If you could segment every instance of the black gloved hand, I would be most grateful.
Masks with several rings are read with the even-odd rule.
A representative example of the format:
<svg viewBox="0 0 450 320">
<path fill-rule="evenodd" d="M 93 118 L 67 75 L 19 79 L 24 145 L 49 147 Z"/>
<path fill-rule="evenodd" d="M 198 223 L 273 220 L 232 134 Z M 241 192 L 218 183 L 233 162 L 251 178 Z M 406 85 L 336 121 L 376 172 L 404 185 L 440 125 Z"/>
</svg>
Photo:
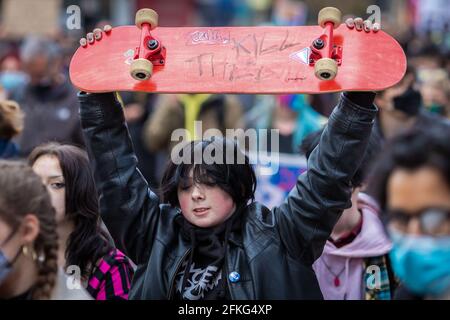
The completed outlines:
<svg viewBox="0 0 450 320">
<path fill-rule="evenodd" d="M 367 91 L 369 92 L 344 92 L 345 97 L 349 99 L 352 102 L 360 106 L 367 107 L 368 107 L 372 106 L 376 95 L 376 93 L 371 91 Z"/>
</svg>

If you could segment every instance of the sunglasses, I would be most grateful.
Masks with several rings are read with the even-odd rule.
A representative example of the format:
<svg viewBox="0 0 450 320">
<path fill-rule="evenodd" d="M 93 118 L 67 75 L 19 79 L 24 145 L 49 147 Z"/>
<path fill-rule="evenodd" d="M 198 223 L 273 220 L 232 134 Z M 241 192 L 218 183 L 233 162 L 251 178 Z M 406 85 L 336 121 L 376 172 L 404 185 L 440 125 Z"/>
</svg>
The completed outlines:
<svg viewBox="0 0 450 320">
<path fill-rule="evenodd" d="M 450 235 L 450 208 L 426 208 L 412 214 L 411 212 L 407 213 L 401 210 L 396 209 L 394 210 L 388 210 L 387 214 L 388 224 L 399 232 L 407 233 L 411 220 L 416 219 L 418 220 L 421 233 L 434 236 L 443 236 Z"/>
</svg>

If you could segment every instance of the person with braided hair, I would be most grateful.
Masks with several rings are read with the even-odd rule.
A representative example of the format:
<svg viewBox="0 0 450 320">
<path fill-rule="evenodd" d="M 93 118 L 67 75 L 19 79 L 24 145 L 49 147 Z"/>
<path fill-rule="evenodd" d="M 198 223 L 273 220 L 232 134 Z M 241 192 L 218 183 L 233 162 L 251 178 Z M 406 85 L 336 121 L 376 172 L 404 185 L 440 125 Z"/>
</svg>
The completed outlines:
<svg viewBox="0 0 450 320">
<path fill-rule="evenodd" d="M 41 178 L 49 193 L 56 212 L 57 231 L 59 238 L 58 265 L 64 268 L 67 272 L 78 276 L 81 284 L 85 287 L 92 297 L 97 300 L 107 300 L 128 299 L 128 294 L 134 271 L 129 258 L 116 248 L 108 233 L 102 226 L 98 204 L 98 198 L 93 175 L 89 163 L 88 157 L 85 151 L 75 146 L 61 144 L 54 142 L 38 146 L 31 153 L 28 160 L 33 169 Z"/>
<path fill-rule="evenodd" d="M 57 266 L 58 238 L 56 229 L 55 212 L 45 187 L 39 178 L 30 167 L 23 163 L 3 160 L 0 161 L 0 299 L 17 299 L 21 300 L 36 299 L 75 299 L 79 300 L 91 298 L 84 289 L 71 290 L 66 286 L 68 278 Z"/>
</svg>

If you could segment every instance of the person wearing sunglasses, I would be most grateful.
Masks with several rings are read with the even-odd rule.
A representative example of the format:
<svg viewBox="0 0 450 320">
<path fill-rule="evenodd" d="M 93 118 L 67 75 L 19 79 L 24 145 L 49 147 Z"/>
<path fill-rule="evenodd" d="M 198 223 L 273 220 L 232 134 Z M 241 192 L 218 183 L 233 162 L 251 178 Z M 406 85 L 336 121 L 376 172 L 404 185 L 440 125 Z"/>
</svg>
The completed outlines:
<svg viewBox="0 0 450 320">
<path fill-rule="evenodd" d="M 390 254 L 393 269 L 402 284 L 396 293 L 396 299 L 443 299 L 450 300 L 450 144 L 448 140 L 450 136 L 449 126 L 436 125 L 432 128 L 417 129 L 395 138 L 387 148 L 377 163 L 373 176 L 375 178 L 372 185 L 373 193 L 378 199 L 381 208 L 384 213 L 385 226 L 394 246 Z"/>
</svg>

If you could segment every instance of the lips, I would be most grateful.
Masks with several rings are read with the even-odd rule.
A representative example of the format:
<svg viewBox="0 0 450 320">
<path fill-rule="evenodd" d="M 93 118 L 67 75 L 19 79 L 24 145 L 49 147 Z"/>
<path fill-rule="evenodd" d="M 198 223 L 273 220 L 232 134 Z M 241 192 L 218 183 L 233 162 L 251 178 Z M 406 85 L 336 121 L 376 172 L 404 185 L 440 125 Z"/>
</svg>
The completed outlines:
<svg viewBox="0 0 450 320">
<path fill-rule="evenodd" d="M 209 211 L 210 208 L 208 207 L 198 207 L 200 208 L 196 208 L 193 210 L 194 214 L 198 215 L 202 215 L 206 213 L 208 211 Z"/>
</svg>

